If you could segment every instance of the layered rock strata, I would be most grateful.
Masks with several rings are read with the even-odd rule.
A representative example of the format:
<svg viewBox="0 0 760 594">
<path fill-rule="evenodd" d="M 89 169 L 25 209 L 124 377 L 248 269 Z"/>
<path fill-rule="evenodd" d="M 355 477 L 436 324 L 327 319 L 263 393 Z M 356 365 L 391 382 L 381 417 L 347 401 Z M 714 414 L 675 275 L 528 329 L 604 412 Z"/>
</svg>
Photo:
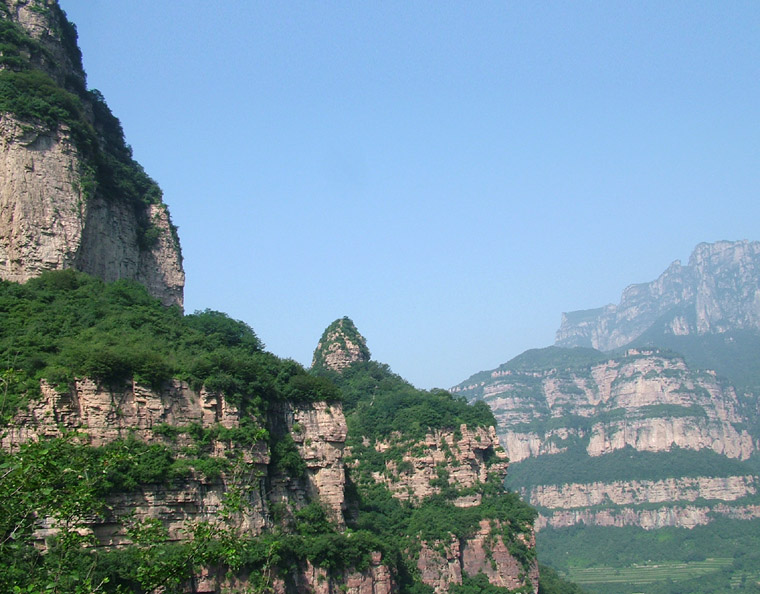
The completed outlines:
<svg viewBox="0 0 760 594">
<path fill-rule="evenodd" d="M 27 440 L 59 436 L 66 431 L 83 431 L 90 446 L 101 446 L 118 439 L 132 438 L 148 443 L 170 444 L 178 452 L 193 445 L 193 438 L 181 429 L 190 427 L 234 429 L 240 425 L 241 412 L 221 395 L 203 390 L 196 392 L 184 383 L 176 380 L 160 392 L 132 382 L 121 389 L 105 388 L 88 379 L 78 379 L 71 390 L 60 392 L 45 383 L 41 386 L 42 395 L 16 416 L 3 433 L 0 446 L 12 452 Z M 246 512 L 235 517 L 235 529 L 242 534 L 257 535 L 273 527 L 272 503 L 284 504 L 294 510 L 316 499 L 327 509 L 338 526 L 343 526 L 345 474 L 343 450 L 346 437 L 346 425 L 340 404 L 316 402 L 301 405 L 283 404 L 272 413 L 273 418 L 260 421 L 290 433 L 306 468 L 306 474 L 301 480 L 271 472 L 269 447 L 263 440 L 243 450 L 219 438 L 211 444 L 211 455 L 222 458 L 233 451 L 241 455 L 253 483 L 247 485 L 248 505 Z M 172 541 L 188 539 L 188 527 L 200 521 L 216 522 L 227 490 L 238 479 L 224 474 L 212 480 L 197 477 L 160 484 L 142 485 L 135 490 L 111 494 L 105 515 L 92 521 L 89 528 L 101 546 L 120 546 L 128 543 L 124 521 L 138 522 L 150 518 L 160 520 Z M 375 555 L 367 571 L 327 576 L 323 570 L 310 565 L 300 568 L 288 583 L 295 582 L 298 592 L 331 592 L 340 587 L 357 594 L 368 592 L 379 593 L 396 591 L 391 575 L 379 555 Z M 245 578 L 238 575 L 236 584 L 219 581 L 212 572 L 200 577 L 193 591 L 208 594 L 233 591 Z M 56 531 L 43 520 L 36 533 L 41 542 Z M 287 592 L 284 580 L 273 577 L 272 586 L 276 592 Z M 167 426 L 175 429 L 170 439 L 165 436 Z"/>
<path fill-rule="evenodd" d="M 484 399 L 494 412 L 499 424 L 499 437 L 512 463 L 536 456 L 565 452 L 572 445 L 582 443 L 588 455 L 596 457 L 628 447 L 641 451 L 656 452 L 667 451 L 674 447 L 695 450 L 709 449 L 728 458 L 746 460 L 757 450 L 757 443 L 743 426 L 746 420 L 741 414 L 739 401 L 733 388 L 720 381 L 712 372 L 693 372 L 680 357 L 650 349 L 630 349 L 624 354 L 584 369 L 554 369 L 538 371 L 494 371 L 489 380 L 472 384 L 465 382 L 451 390 L 472 399 Z"/>
<path fill-rule="evenodd" d="M 650 529 L 668 526 L 693 527 L 716 517 L 754 517 L 759 479 L 748 465 L 745 474 L 725 474 L 716 460 L 725 459 L 735 465 L 752 457 L 759 447 L 756 439 L 748 430 L 749 422 L 734 389 L 710 371 L 692 371 L 680 356 L 654 349 L 630 349 L 617 356 L 578 352 L 575 357 L 588 356 L 589 363 L 564 366 L 559 363 L 535 366 L 508 364 L 460 384 L 453 390 L 471 399 L 485 399 L 497 417 L 499 438 L 512 464 L 530 460 L 540 468 L 542 459 L 549 465 L 553 456 L 564 455 L 567 462 L 584 466 L 584 477 L 593 477 L 595 464 L 599 463 L 599 481 L 557 481 L 548 475 L 532 483 L 528 477 L 519 486 L 525 499 L 540 510 L 536 528 L 569 526 L 577 522 L 607 526 L 634 525 Z M 616 473 L 621 479 L 609 481 L 605 456 L 615 453 L 660 455 L 661 464 L 676 450 L 688 453 L 694 467 L 686 477 L 675 463 L 671 469 L 675 476 L 652 479 L 645 479 L 620 467 Z M 561 361 L 573 353 L 552 347 L 534 354 L 535 361 Z M 720 474 L 711 476 L 710 468 Z"/>
</svg>

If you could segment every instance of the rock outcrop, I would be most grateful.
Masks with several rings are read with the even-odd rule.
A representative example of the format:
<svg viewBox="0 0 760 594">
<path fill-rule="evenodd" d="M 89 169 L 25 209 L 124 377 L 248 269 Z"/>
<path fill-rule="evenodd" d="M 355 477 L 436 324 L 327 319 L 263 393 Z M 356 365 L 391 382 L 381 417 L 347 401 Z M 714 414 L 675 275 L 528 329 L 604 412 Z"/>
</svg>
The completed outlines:
<svg viewBox="0 0 760 594">
<path fill-rule="evenodd" d="M 441 431 L 427 434 L 423 440 L 404 443 L 399 441 L 400 435 L 394 440 L 376 442 L 373 447 L 377 452 L 387 452 L 392 449 L 398 450 L 399 454 L 395 459 L 387 461 L 383 471 L 372 473 L 375 480 L 386 485 L 397 499 L 418 503 L 430 496 L 440 494 L 445 487 L 452 486 L 462 489 L 470 489 L 493 478 L 501 481 L 506 474 L 508 463 L 507 457 L 499 442 L 493 427 L 486 428 L 480 427 L 472 429 L 463 424 L 458 431 Z M 480 504 L 480 495 L 475 494 L 457 499 L 454 504 L 463 508 Z"/>
<path fill-rule="evenodd" d="M 313 355 L 312 369 L 324 369 L 339 372 L 345 369 L 354 363 L 370 361 L 370 353 L 364 338 L 358 331 L 352 320 L 347 317 L 343 317 L 330 324 L 324 332 Z"/>
<path fill-rule="evenodd" d="M 747 240 L 734 242 L 723 241 L 710 244 L 704 243 L 696 247 L 685 267 L 676 260 L 656 281 L 628 286 L 623 292 L 620 303 L 596 309 L 564 313 L 555 344 L 562 347 L 589 346 L 606 351 L 627 345 L 647 331 L 655 327 L 659 333 L 679 335 L 722 333 L 728 330 L 760 330 L 760 242 Z"/>
<path fill-rule="evenodd" d="M 372 472 L 372 477 L 378 483 L 386 485 L 394 497 L 415 506 L 421 505 L 428 498 L 441 495 L 451 489 L 464 493 L 453 499 L 453 505 L 460 508 L 472 508 L 481 504 L 482 496 L 476 487 L 489 482 L 500 484 L 505 476 L 508 464 L 493 427 L 471 429 L 464 424 L 457 430 L 442 430 L 427 434 L 423 440 L 404 441 L 401 435 L 395 435 L 389 440 L 378 441 L 370 445 L 377 453 L 385 454 L 384 470 Z M 423 583 L 432 587 L 437 594 L 448 592 L 452 584 L 463 584 L 463 577 L 484 574 L 492 585 L 511 589 L 528 588 L 537 593 L 538 585 L 538 568 L 535 558 L 527 564 L 510 551 L 510 542 L 503 537 L 505 526 L 497 519 L 482 519 L 475 533 L 464 539 L 449 533 L 447 540 L 422 541 L 417 559 L 417 566 Z M 532 529 L 513 538 L 528 550 L 535 550 L 535 540 Z M 349 466 L 356 466 L 359 462 L 355 459 Z"/>
<path fill-rule="evenodd" d="M 472 399 L 483 399 L 489 404 L 499 423 L 499 437 L 512 463 L 534 456 L 560 453 L 581 441 L 588 455 L 595 457 L 628 447 L 651 452 L 667 451 L 674 447 L 695 450 L 709 449 L 728 458 L 748 459 L 757 448 L 755 441 L 743 425 L 746 421 L 740 412 L 740 404 L 733 388 L 720 381 L 713 373 L 692 371 L 681 357 L 651 349 L 631 349 L 620 356 L 612 357 L 601 363 L 573 369 L 559 367 L 539 370 L 520 370 L 500 369 L 492 372 L 490 379 L 474 383 L 466 381 L 451 390 Z"/>
<path fill-rule="evenodd" d="M 74 268 L 110 281 L 124 278 L 139 281 L 166 305 L 183 305 L 184 276 L 179 241 L 157 186 L 132 159 L 120 126 L 98 94 L 87 92 L 75 30 L 53 0 L 6 0 L 0 4 L 0 18 L 11 24 L 23 41 L 3 50 L 0 74 L 20 96 L 9 95 L 0 104 L 0 278 L 22 283 L 46 270 Z M 35 93 L 41 93 L 40 101 L 63 102 L 67 109 L 48 112 L 25 107 Z M 23 87 L 14 83 L 24 81 Z"/>
<path fill-rule="evenodd" d="M 66 431 L 84 431 L 91 446 L 102 446 L 119 439 L 135 439 L 148 444 L 169 444 L 177 450 L 192 447 L 195 440 L 187 430 L 192 427 L 234 429 L 240 426 L 241 412 L 220 394 L 193 390 L 185 383 L 176 381 L 160 392 L 132 382 L 119 391 L 101 386 L 91 380 L 82 379 L 74 382 L 72 390 L 61 393 L 43 382 L 41 398 L 32 402 L 13 419 L 0 438 L 0 447 L 12 452 L 25 442 L 43 437 L 59 437 Z M 243 530 L 256 534 L 270 525 L 268 507 L 278 497 L 297 507 L 305 505 L 308 500 L 317 499 L 332 511 L 335 519 L 342 521 L 345 478 L 343 451 L 346 435 L 346 423 L 339 403 L 316 402 L 298 405 L 283 405 L 276 410 L 271 418 L 262 421 L 265 425 L 282 427 L 291 434 L 307 469 L 303 482 L 273 477 L 268 488 L 254 491 L 253 514 L 247 517 Z M 118 526 L 118 518 L 133 514 L 137 518 L 154 516 L 158 512 L 172 536 L 178 539 L 187 521 L 195 519 L 212 520 L 229 484 L 223 477 L 218 481 L 205 482 L 201 478 L 169 485 L 148 486 L 137 492 L 119 494 L 113 498 L 113 516 L 104 528 L 98 525 L 93 528 L 103 544 L 122 544 L 123 533 L 111 533 L 109 526 Z M 261 439 L 244 452 L 245 463 L 263 479 L 269 475 L 270 454 L 268 443 Z M 217 438 L 210 447 L 213 456 L 224 457 L 234 449 L 232 442 Z M 266 491 L 273 495 L 269 500 L 260 495 Z"/>
</svg>

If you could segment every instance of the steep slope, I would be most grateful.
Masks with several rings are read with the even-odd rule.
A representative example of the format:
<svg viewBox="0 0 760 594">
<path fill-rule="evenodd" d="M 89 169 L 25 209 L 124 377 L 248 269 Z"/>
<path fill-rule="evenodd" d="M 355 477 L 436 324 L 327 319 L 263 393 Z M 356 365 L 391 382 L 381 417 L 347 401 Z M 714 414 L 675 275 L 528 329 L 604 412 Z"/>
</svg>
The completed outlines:
<svg viewBox="0 0 760 594">
<path fill-rule="evenodd" d="M 382 365 L 354 356 L 354 361 L 347 365 L 314 367 L 314 372 L 331 379 L 341 388 L 348 423 L 348 481 L 351 494 L 346 522 L 355 529 L 379 529 L 379 536 L 393 543 L 403 591 L 425 585 L 437 592 L 481 591 L 485 586 L 500 591 L 538 592 L 538 574 L 532 525 L 534 512 L 501 486 L 507 467 L 505 455 L 495 434 L 493 416 L 483 403 L 470 406 L 443 391 L 420 392 Z M 355 351 L 366 343 L 347 317 L 331 324 L 315 353 L 314 362 L 325 361 L 335 353 Z"/>
<path fill-rule="evenodd" d="M 184 281 L 179 240 L 157 185 L 132 158 L 119 121 L 113 116 L 99 92 L 86 90 L 86 79 L 76 41 L 76 30 L 54 0 L 1 0 L 0 5 L 0 278 L 22 283 L 46 270 L 74 268 L 110 281 L 125 278 L 139 281 L 164 303 L 182 305 Z"/>
<path fill-rule="evenodd" d="M 251 587 L 276 592 L 310 591 L 389 592 L 396 590 L 394 577 L 382 557 L 383 543 L 368 531 L 345 532 L 345 422 L 337 388 L 322 378 L 311 376 L 297 364 L 266 353 L 250 327 L 214 311 L 185 316 L 176 308 L 165 308 L 136 282 L 107 283 L 70 270 L 47 272 L 23 285 L 0 281 L 0 349 L 2 360 L 15 362 L 3 371 L 0 494 L 4 502 L 4 517 L 0 524 L 0 587 L 3 591 L 114 592 L 232 592 Z"/>
<path fill-rule="evenodd" d="M 675 336 L 717 334 L 732 330 L 760 331 L 760 242 L 744 241 L 731 242 L 724 241 L 711 244 L 703 243 L 696 247 L 685 267 L 677 260 L 654 282 L 632 285 L 625 289 L 618 305 L 609 305 L 597 309 L 564 313 L 554 344 L 565 347 L 591 347 L 606 351 L 627 345 L 648 330 L 656 328 L 658 334 Z M 657 344 L 656 336 L 649 336 L 650 340 Z"/>
<path fill-rule="evenodd" d="M 0 588 L 74 592 L 81 575 L 89 576 L 81 592 L 190 592 L 218 594 L 248 589 L 269 592 L 473 592 L 487 585 L 494 592 L 538 592 L 538 574 L 532 526 L 535 512 L 501 486 L 507 462 L 493 430 L 493 417 L 485 404 L 468 405 L 443 391 L 420 392 L 374 361 L 357 361 L 337 372 L 327 369 L 309 374 L 294 362 L 266 353 L 250 327 L 215 311 L 184 315 L 176 308 L 164 308 L 138 284 L 124 281 L 109 284 L 71 270 L 47 272 L 23 285 L 0 281 L 0 358 L 16 362 L 3 372 L 0 493 L 6 510 L 0 525 Z"/>
</svg>

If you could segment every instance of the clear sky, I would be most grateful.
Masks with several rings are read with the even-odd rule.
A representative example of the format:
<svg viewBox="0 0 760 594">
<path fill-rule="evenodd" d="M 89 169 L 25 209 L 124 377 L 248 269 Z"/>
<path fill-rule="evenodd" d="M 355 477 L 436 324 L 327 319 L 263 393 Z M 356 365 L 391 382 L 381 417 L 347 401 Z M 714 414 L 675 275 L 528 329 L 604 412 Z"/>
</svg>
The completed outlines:
<svg viewBox="0 0 760 594">
<path fill-rule="evenodd" d="M 349 315 L 366 338 L 373 357 L 422 388 L 450 386 L 481 370 L 493 368 L 525 350 L 552 344 L 562 312 L 617 302 L 625 285 L 653 280 L 675 259 L 686 260 L 696 243 L 726 239 L 760 239 L 760 2 L 652 2 L 648 1 L 512 2 L 280 2 L 185 0 L 59 0 L 78 30 L 89 87 L 100 89 L 123 126 L 136 158 L 161 185 L 182 241 L 186 273 L 185 310 L 213 308 L 249 323 L 272 352 L 308 365 L 321 332 L 334 318 Z"/>
</svg>

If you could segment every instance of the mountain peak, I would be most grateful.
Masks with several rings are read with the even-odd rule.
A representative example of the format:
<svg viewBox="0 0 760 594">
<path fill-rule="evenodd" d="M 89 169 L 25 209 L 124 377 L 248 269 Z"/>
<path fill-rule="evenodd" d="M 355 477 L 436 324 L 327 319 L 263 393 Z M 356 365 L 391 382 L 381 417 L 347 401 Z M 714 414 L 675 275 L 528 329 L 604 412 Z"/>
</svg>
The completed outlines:
<svg viewBox="0 0 760 594">
<path fill-rule="evenodd" d="M 366 340 L 358 331 L 353 321 L 345 316 L 336 320 L 327 327 L 322 336 L 314 353 L 312 365 L 314 369 L 321 368 L 339 372 L 357 362 L 365 362 L 370 360 L 370 352 L 366 345 Z"/>
<path fill-rule="evenodd" d="M 677 259 L 655 281 L 629 286 L 624 290 L 619 304 L 597 309 L 563 314 L 561 327 L 557 332 L 555 345 L 564 347 L 589 346 L 605 351 L 625 346 L 646 332 L 657 331 L 675 335 L 717 334 L 733 330 L 760 330 L 760 242 L 744 240 L 698 244 L 685 267 Z"/>
</svg>

